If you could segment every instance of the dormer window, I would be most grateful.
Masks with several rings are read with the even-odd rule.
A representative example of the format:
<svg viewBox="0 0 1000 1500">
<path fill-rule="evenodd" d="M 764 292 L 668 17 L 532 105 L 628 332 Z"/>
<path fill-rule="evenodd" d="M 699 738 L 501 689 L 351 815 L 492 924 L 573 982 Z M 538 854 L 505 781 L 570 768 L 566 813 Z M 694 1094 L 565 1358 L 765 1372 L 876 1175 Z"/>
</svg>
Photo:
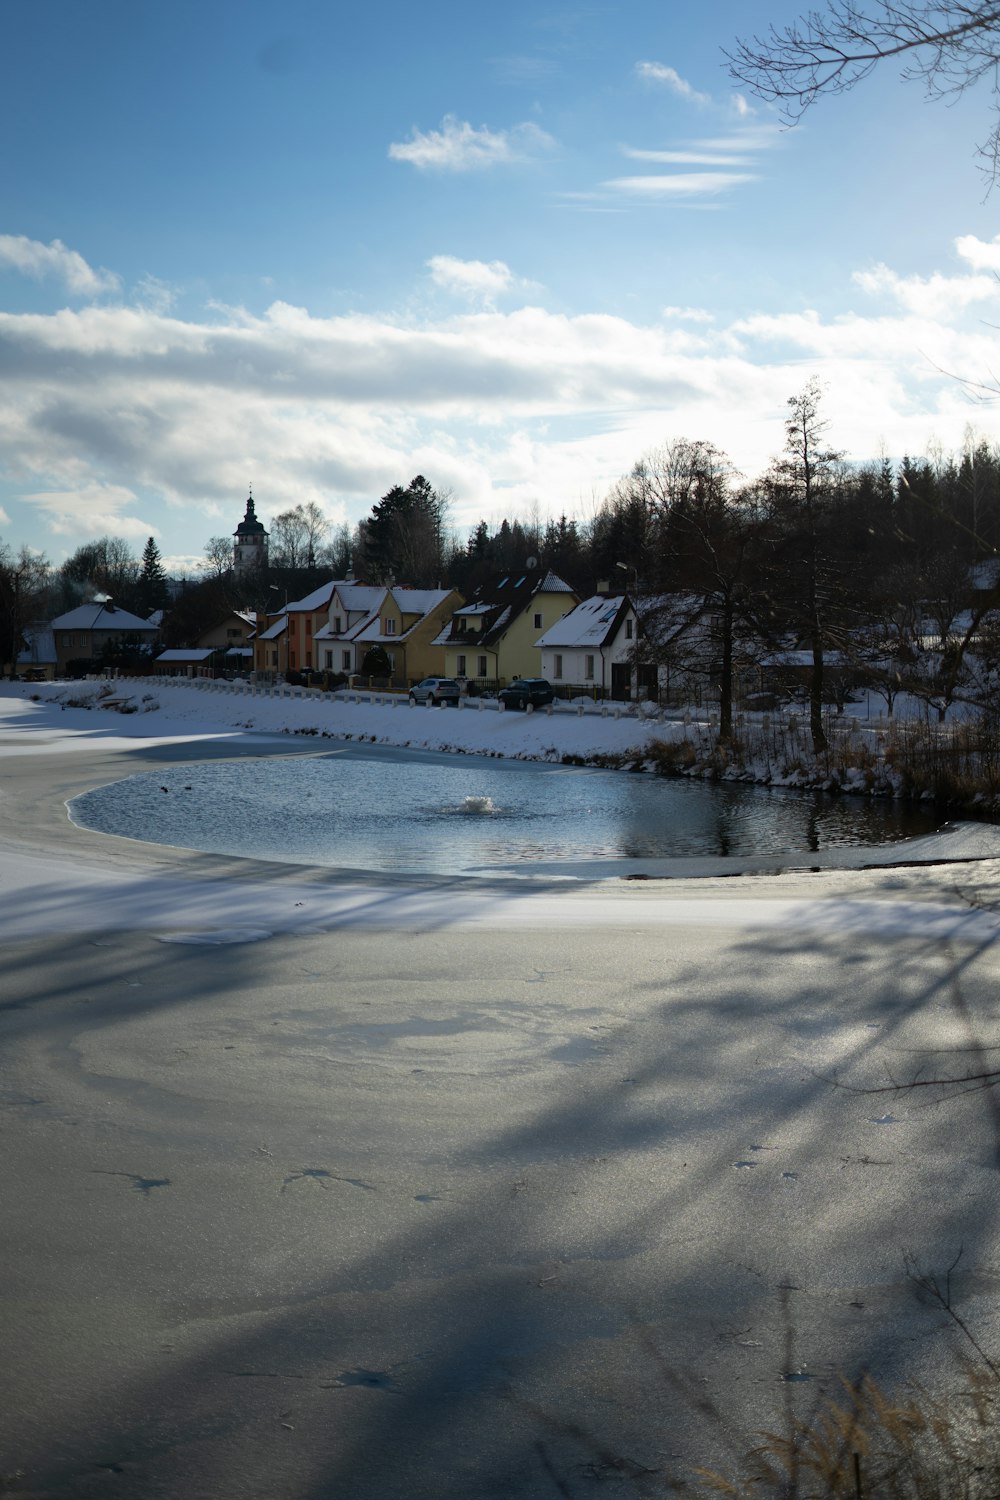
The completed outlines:
<svg viewBox="0 0 1000 1500">
<path fill-rule="evenodd" d="M 387 618 L 384 623 L 384 633 L 388 636 L 396 635 L 397 631 L 397 622 L 395 618 Z"/>
<path fill-rule="evenodd" d="M 342 633 L 342 617 L 339 615 L 335 615 L 333 622 L 334 633 L 338 634 Z"/>
</svg>

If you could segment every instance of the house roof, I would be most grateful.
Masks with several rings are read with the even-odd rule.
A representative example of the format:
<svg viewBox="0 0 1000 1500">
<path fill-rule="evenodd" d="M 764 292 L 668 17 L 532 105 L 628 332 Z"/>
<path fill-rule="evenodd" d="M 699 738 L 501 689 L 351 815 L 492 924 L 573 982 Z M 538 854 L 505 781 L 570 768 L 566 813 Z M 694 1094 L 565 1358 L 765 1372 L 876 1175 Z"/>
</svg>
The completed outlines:
<svg viewBox="0 0 1000 1500">
<path fill-rule="evenodd" d="M 643 596 L 635 601 L 636 612 L 640 619 L 643 633 L 649 641 L 661 646 L 665 646 L 690 630 L 707 615 L 711 614 L 711 607 L 700 593 L 687 591 L 673 594 Z"/>
<path fill-rule="evenodd" d="M 342 581 L 337 584 L 337 595 L 346 610 L 350 613 L 363 612 L 367 615 L 377 607 L 385 592 L 385 587 L 381 585 L 369 585 L 359 584 L 352 581 Z"/>
<path fill-rule="evenodd" d="M 574 648 L 599 647 L 609 642 L 618 632 L 628 604 L 627 595 L 613 596 L 595 595 L 579 604 L 545 632 L 535 644 L 542 648 Z"/>
<path fill-rule="evenodd" d="M 464 647 L 492 648 L 503 635 L 513 620 L 519 616 L 538 595 L 548 593 L 564 594 L 574 597 L 572 588 L 555 574 L 549 571 L 539 578 L 530 570 L 505 575 L 498 583 L 480 585 L 467 603 L 454 612 L 447 626 L 436 638 L 434 645 L 460 645 Z M 481 629 L 469 629 L 474 619 L 481 620 Z"/>
<path fill-rule="evenodd" d="M 381 609 L 383 600 L 366 620 L 362 621 L 350 637 L 360 643 L 384 642 L 390 644 L 407 639 L 431 611 L 447 600 L 454 591 L 449 589 L 435 590 L 414 590 L 395 587 L 385 591 L 398 604 L 403 615 L 418 614 L 417 618 L 406 628 L 391 635 L 382 633 Z"/>
<path fill-rule="evenodd" d="M 154 659 L 154 663 L 175 663 L 198 664 L 205 662 L 215 654 L 211 648 L 172 648 L 163 651 Z"/>
<path fill-rule="evenodd" d="M 408 614 L 414 613 L 423 617 L 448 599 L 454 591 L 450 589 L 413 589 L 400 586 L 393 586 L 388 591 L 394 601 L 398 603 L 403 613 Z"/>
<path fill-rule="evenodd" d="M 288 622 L 286 616 L 282 615 L 275 623 L 268 627 L 265 631 L 259 632 L 257 639 L 262 641 L 279 639 L 286 631 Z"/>
<path fill-rule="evenodd" d="M 94 600 L 81 605 L 51 621 L 51 630 L 68 630 L 91 631 L 96 629 L 113 630 L 132 633 L 156 634 L 157 626 L 107 602 Z"/>
<path fill-rule="evenodd" d="M 325 609 L 333 596 L 334 587 L 338 589 L 343 580 L 332 577 L 318 587 L 313 589 L 312 594 L 307 594 L 302 598 L 294 598 L 284 607 L 297 613 L 305 613 L 311 609 Z"/>
</svg>

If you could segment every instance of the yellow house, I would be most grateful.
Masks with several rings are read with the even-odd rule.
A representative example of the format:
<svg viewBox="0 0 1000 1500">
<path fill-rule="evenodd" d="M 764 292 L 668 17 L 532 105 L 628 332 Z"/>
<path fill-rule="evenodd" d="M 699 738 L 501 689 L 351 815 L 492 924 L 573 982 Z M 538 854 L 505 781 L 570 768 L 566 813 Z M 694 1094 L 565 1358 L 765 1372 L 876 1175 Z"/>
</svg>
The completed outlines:
<svg viewBox="0 0 1000 1500">
<path fill-rule="evenodd" d="M 445 653 L 437 643 L 438 638 L 463 598 L 454 590 L 423 590 L 392 586 L 386 589 L 377 610 L 354 636 L 356 670 L 364 674 L 366 654 L 374 647 L 381 647 L 389 658 L 390 676 L 395 686 L 406 687 L 430 675 L 445 675 Z"/>
<path fill-rule="evenodd" d="M 494 586 L 480 585 L 467 603 L 452 611 L 451 619 L 436 644 L 444 649 L 444 675 L 466 679 L 485 689 L 501 686 L 517 677 L 541 676 L 541 653 L 536 643 L 543 634 L 580 602 L 568 584 L 551 571 L 540 576 L 528 569 L 507 575 Z"/>
</svg>

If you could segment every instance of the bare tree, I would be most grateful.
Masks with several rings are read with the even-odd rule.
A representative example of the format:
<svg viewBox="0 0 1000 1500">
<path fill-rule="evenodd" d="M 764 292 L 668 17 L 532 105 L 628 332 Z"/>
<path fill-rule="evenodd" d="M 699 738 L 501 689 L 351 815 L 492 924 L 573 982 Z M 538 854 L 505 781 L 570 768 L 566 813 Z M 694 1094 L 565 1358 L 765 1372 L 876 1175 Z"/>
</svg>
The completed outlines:
<svg viewBox="0 0 1000 1500">
<path fill-rule="evenodd" d="M 784 546 L 779 548 L 781 571 L 774 590 L 811 653 L 810 690 L 810 732 L 817 755 L 828 746 L 822 718 L 825 683 L 825 651 L 830 631 L 830 617 L 837 612 L 839 581 L 831 576 L 829 551 L 830 503 L 836 488 L 841 454 L 822 446 L 827 424 L 821 414 L 822 387 L 815 378 L 809 381 L 801 393 L 789 399 L 784 454 L 773 463 L 770 482 L 778 527 L 784 534 Z"/>
<path fill-rule="evenodd" d="M 977 148 L 991 184 L 997 179 L 1000 162 L 1000 5 L 970 3 L 966 0 L 871 0 L 866 6 L 855 0 L 828 0 L 824 9 L 807 11 L 799 20 L 785 27 L 771 26 L 765 35 L 738 41 L 727 57 L 731 76 L 766 101 L 780 104 L 785 121 L 794 124 L 820 95 L 845 93 L 871 74 L 880 63 L 900 59 L 903 79 L 920 81 L 928 98 L 954 100 L 985 78 L 990 81 L 997 120 L 987 138 Z"/>
<path fill-rule="evenodd" d="M 134 555 L 128 542 L 119 537 L 104 536 L 96 541 L 84 544 L 62 564 L 60 571 L 65 599 L 68 607 L 98 592 L 105 593 L 127 609 L 132 607 L 140 572 L 140 563 Z"/>
<path fill-rule="evenodd" d="M 233 570 L 234 550 L 232 538 L 227 536 L 210 537 L 204 548 L 204 561 L 199 564 L 200 570 L 210 579 L 221 579 Z"/>
<path fill-rule="evenodd" d="M 24 645 L 24 629 L 32 618 L 49 581 L 49 564 L 46 558 L 23 545 L 16 555 L 0 543 L 0 673 L 4 664 L 9 664 L 9 674 L 13 679 L 17 670 L 17 658 Z"/>
<path fill-rule="evenodd" d="M 271 523 L 269 555 L 271 566 L 292 569 L 306 566 L 309 553 L 310 529 L 301 505 L 276 515 Z"/>
</svg>

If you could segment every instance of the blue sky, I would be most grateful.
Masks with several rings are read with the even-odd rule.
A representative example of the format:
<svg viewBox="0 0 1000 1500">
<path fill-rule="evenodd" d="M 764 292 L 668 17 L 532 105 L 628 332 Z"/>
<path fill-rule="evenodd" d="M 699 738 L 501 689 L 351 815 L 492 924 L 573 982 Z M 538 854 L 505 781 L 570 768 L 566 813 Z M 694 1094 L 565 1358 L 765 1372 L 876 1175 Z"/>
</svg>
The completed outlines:
<svg viewBox="0 0 1000 1500">
<path fill-rule="evenodd" d="M 300 501 L 316 501 L 334 524 L 359 519 L 389 486 L 421 472 L 449 495 L 456 530 L 515 514 L 590 516 L 609 486 L 644 452 L 678 437 L 711 439 L 750 477 L 781 447 L 784 402 L 815 374 L 825 383 L 830 442 L 854 459 L 959 451 L 970 434 L 995 440 L 996 409 L 973 402 L 954 374 L 989 380 L 997 358 L 1000 188 L 987 197 L 973 148 L 989 129 L 989 94 L 974 91 L 952 108 L 929 104 L 887 70 L 845 98 L 821 101 L 796 130 L 783 131 L 772 110 L 733 89 L 720 51 L 736 37 L 801 13 L 781 0 L 685 7 L 639 0 L 612 5 L 331 3 L 213 0 L 160 6 L 125 0 L 5 0 L 0 60 L 0 540 L 39 548 L 55 562 L 102 533 L 126 537 L 138 552 L 151 534 L 172 567 L 194 572 L 209 537 L 234 530 L 251 482 L 262 520 Z"/>
</svg>

